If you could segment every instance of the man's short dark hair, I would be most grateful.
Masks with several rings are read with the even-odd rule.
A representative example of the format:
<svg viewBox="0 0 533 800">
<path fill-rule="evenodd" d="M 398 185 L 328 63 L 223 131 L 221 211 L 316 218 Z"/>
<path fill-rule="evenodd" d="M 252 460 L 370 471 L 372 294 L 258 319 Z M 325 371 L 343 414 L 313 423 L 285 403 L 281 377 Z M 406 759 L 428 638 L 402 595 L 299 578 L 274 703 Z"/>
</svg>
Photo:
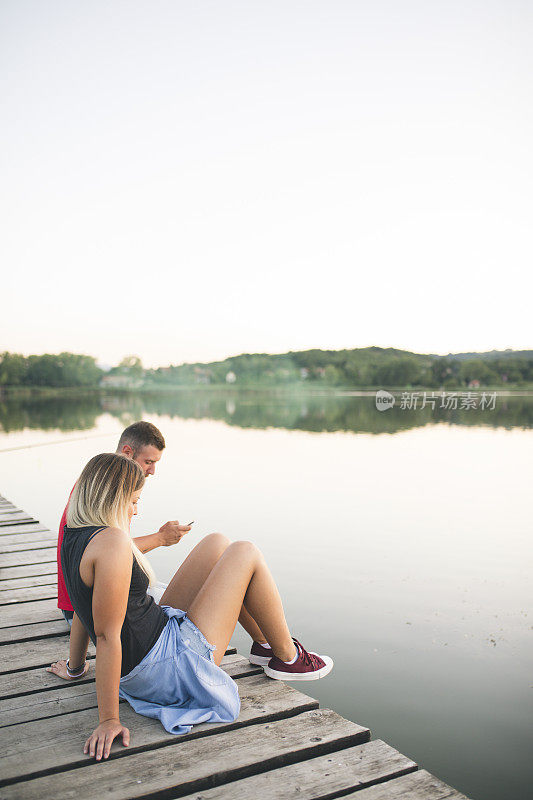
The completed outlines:
<svg viewBox="0 0 533 800">
<path fill-rule="evenodd" d="M 162 434 L 156 426 L 149 422 L 145 421 L 139 421 L 128 426 L 121 435 L 116 452 L 121 452 L 124 445 L 129 445 L 132 449 L 135 458 L 140 449 L 146 446 L 152 445 L 161 451 L 165 448 L 165 441 Z"/>
</svg>

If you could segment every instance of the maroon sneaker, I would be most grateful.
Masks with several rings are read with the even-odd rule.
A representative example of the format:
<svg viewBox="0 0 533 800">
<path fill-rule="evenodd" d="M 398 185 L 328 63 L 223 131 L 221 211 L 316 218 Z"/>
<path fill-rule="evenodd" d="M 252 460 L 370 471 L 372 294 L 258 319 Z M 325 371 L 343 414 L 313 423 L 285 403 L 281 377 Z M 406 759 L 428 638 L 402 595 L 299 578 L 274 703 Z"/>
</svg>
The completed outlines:
<svg viewBox="0 0 533 800">
<path fill-rule="evenodd" d="M 249 661 L 253 664 L 263 666 L 267 666 L 273 655 L 271 648 L 266 648 L 261 644 L 254 641 L 249 656 Z M 293 636 L 293 640 L 296 644 L 296 641 Z"/>
<path fill-rule="evenodd" d="M 300 680 L 316 680 L 326 676 L 330 672 L 333 667 L 333 660 L 327 656 L 322 656 L 306 651 L 299 641 L 293 638 L 295 644 L 297 649 L 297 658 L 292 664 L 288 664 L 275 656 L 273 656 L 264 668 L 265 674 L 272 678 L 276 679 L 293 681 Z"/>
<path fill-rule="evenodd" d="M 259 643 L 254 641 L 251 649 L 249 657 L 249 661 L 253 664 L 264 666 L 268 664 L 273 655 L 271 648 L 266 648 Z"/>
</svg>

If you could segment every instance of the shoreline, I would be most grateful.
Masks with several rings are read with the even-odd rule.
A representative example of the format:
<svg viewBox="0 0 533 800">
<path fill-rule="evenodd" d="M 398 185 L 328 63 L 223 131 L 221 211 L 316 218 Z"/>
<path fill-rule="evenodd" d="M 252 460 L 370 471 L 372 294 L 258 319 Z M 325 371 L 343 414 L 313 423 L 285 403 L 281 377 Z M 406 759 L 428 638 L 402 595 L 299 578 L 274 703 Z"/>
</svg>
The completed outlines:
<svg viewBox="0 0 533 800">
<path fill-rule="evenodd" d="M 189 385 L 126 387 L 102 387 L 98 386 L 86 387 L 16 386 L 0 386 L 0 400 L 17 399 L 32 399 L 77 398 L 91 396 L 131 396 L 143 394 L 175 394 L 191 392 L 224 392 L 230 394 L 238 394 L 247 392 L 298 395 L 372 397 L 378 390 L 384 390 L 396 396 L 405 393 L 466 393 L 479 394 L 496 392 L 498 397 L 526 397 L 533 396 L 533 385 L 508 387 L 495 386 L 463 387 L 428 387 L 421 386 L 391 387 L 387 386 L 363 387 L 302 386 L 298 384 L 269 386 L 258 384 L 250 384 L 237 386 L 224 384 L 193 384 Z"/>
</svg>

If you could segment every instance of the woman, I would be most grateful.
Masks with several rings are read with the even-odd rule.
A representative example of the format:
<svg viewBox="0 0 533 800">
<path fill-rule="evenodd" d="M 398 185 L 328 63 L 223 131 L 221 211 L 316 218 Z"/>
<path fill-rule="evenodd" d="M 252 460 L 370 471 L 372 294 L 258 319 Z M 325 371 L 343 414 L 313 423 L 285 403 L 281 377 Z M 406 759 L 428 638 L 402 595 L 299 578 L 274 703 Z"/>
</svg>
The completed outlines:
<svg viewBox="0 0 533 800">
<path fill-rule="evenodd" d="M 89 637 L 96 646 L 96 686 L 100 723 L 85 743 L 84 752 L 99 759 L 108 757 L 113 740 L 121 734 L 124 746 L 129 744 L 129 732 L 119 720 L 119 697 L 126 699 L 138 713 L 160 719 L 167 731 L 182 734 L 201 721 L 226 722 L 235 720 L 241 708 L 236 684 L 219 666 L 238 619 L 253 638 L 250 661 L 265 664 L 265 672 L 273 678 L 295 680 L 323 678 L 332 668 L 332 659 L 308 652 L 289 634 L 279 593 L 260 551 L 251 542 L 230 542 L 218 533 L 205 537 L 187 557 L 156 604 L 147 591 L 155 576 L 145 556 L 139 551 L 128 534 L 132 516 L 137 513 L 137 505 L 145 479 L 140 465 L 122 455 L 104 453 L 92 458 L 83 470 L 69 502 L 61 552 L 62 567 L 71 604 L 89 636 L 71 638 L 70 660 L 67 664 L 69 678 L 86 674 L 85 660 Z"/>
</svg>

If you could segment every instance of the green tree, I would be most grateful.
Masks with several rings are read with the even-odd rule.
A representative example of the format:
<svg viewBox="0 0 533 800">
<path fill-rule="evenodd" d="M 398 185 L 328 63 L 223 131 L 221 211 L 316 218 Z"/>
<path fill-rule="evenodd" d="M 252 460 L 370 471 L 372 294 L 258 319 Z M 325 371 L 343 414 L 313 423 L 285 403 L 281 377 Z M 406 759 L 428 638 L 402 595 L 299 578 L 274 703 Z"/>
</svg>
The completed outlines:
<svg viewBox="0 0 533 800">
<path fill-rule="evenodd" d="M 28 360 L 20 354 L 13 354 L 5 352 L 0 355 L 0 385 L 11 385 L 15 386 L 24 384 L 26 381 L 26 377 L 28 369 Z"/>
<path fill-rule="evenodd" d="M 480 359 L 468 359 L 461 362 L 459 368 L 459 378 L 461 382 L 467 385 L 471 380 L 478 380 L 483 385 L 493 384 L 499 382 L 499 376 L 489 367 L 488 363 Z"/>
</svg>

